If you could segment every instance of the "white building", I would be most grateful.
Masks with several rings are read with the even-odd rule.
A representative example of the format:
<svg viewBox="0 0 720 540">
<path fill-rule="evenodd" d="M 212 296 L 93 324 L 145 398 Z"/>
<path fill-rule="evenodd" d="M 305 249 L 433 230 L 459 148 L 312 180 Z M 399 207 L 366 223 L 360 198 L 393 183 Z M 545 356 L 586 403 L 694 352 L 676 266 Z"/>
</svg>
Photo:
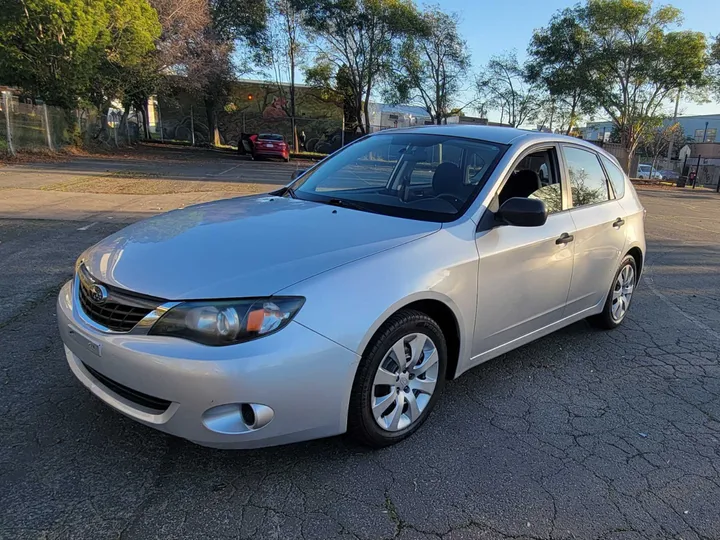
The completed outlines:
<svg viewBox="0 0 720 540">
<path fill-rule="evenodd" d="M 711 115 L 679 116 L 676 121 L 682 126 L 685 136 L 698 143 L 703 142 L 720 142 L 720 138 L 718 134 L 720 131 L 720 114 L 709 114 Z M 613 129 L 613 123 L 610 121 L 600 121 L 598 122 L 588 122 L 586 126 L 581 131 L 584 139 L 589 140 L 609 140 L 611 134 Z M 668 118 L 664 120 L 664 126 L 669 126 L 672 122 L 672 118 Z"/>
</svg>

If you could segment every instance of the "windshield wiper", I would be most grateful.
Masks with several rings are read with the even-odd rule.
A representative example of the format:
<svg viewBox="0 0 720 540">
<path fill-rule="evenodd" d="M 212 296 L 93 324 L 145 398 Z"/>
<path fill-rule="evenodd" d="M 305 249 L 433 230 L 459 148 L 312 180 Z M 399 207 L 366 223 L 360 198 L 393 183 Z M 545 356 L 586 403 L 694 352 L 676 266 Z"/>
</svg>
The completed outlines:
<svg viewBox="0 0 720 540">
<path fill-rule="evenodd" d="M 330 205 L 351 209 L 363 211 L 370 211 L 367 207 L 347 200 L 336 198 L 331 198 L 324 202 Z"/>
<path fill-rule="evenodd" d="M 296 199 L 298 198 L 295 194 L 294 190 L 290 187 L 286 186 L 276 191 L 271 193 L 273 195 L 280 196 L 285 197 L 283 196 L 289 195 L 291 198 Z"/>
</svg>

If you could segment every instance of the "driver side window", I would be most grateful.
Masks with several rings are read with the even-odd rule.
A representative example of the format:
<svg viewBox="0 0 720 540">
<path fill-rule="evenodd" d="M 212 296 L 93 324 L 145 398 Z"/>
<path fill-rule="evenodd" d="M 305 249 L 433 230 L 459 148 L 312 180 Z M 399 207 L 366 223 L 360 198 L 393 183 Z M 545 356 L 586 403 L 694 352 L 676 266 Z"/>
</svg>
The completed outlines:
<svg viewBox="0 0 720 540">
<path fill-rule="evenodd" d="M 526 155 L 517 165 L 498 195 L 498 205 L 502 205 L 507 200 L 514 197 L 533 198 L 543 201 L 549 214 L 563 211 L 562 192 L 556 150 L 551 148 Z"/>
</svg>

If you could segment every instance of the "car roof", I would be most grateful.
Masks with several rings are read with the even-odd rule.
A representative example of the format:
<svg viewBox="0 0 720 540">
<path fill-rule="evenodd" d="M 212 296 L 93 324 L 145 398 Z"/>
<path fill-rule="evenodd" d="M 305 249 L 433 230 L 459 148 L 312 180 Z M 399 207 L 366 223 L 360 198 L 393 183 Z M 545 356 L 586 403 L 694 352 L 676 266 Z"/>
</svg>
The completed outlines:
<svg viewBox="0 0 720 540">
<path fill-rule="evenodd" d="M 405 128 L 387 129 L 371 134 L 371 136 L 394 133 L 424 133 L 434 135 L 447 135 L 507 145 L 514 145 L 520 143 L 564 142 L 586 147 L 590 150 L 606 157 L 619 165 L 617 158 L 599 146 L 585 140 L 570 136 L 526 130 L 516 128 L 500 126 L 487 126 L 467 124 L 451 124 L 449 125 L 430 125 Z"/>
<path fill-rule="evenodd" d="M 474 139 L 502 144 L 515 144 L 521 140 L 553 141 L 583 143 L 582 139 L 557 134 L 532 131 L 509 127 L 497 126 L 487 126 L 467 124 L 451 124 L 447 125 L 432 125 L 384 130 L 376 133 L 424 133 L 436 135 L 446 135 Z M 598 149 L 596 145 L 591 145 L 594 149 Z"/>
</svg>

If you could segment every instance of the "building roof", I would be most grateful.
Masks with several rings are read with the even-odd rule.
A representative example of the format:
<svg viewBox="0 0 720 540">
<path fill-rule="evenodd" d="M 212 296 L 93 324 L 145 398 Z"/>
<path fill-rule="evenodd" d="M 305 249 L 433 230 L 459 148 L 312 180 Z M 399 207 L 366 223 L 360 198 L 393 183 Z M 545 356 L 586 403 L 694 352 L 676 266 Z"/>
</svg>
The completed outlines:
<svg viewBox="0 0 720 540">
<path fill-rule="evenodd" d="M 685 115 L 677 117 L 677 121 L 680 122 L 687 120 L 704 120 L 702 119 L 711 120 L 720 119 L 720 111 L 719 113 L 699 115 Z M 604 120 L 592 121 L 586 122 L 585 128 L 591 128 L 595 126 L 600 126 L 609 125 L 613 123 L 613 121 L 609 119 Z M 664 120 L 669 120 L 672 118 L 668 115 Z M 582 127 L 579 129 L 583 129 Z"/>
</svg>

